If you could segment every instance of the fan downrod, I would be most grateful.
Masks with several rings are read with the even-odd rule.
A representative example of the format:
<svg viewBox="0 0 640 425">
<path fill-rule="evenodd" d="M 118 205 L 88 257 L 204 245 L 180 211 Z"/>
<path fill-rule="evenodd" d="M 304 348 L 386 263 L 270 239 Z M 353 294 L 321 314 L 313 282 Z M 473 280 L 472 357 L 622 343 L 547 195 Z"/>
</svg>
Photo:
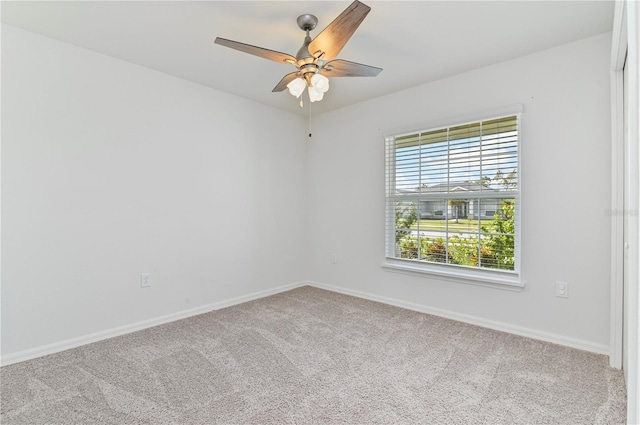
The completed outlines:
<svg viewBox="0 0 640 425">
<path fill-rule="evenodd" d="M 300 15 L 297 19 L 297 23 L 300 29 L 304 31 L 310 31 L 314 29 L 315 29 L 316 25 L 317 25 L 318 21 L 317 17 L 311 14 L 302 14 L 304 15 Z"/>
</svg>

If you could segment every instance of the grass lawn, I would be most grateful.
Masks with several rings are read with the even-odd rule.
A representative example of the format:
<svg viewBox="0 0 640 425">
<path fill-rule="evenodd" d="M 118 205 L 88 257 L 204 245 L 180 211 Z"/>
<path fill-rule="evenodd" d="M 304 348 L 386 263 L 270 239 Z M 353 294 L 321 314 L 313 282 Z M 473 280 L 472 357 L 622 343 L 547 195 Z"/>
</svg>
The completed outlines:
<svg viewBox="0 0 640 425">
<path fill-rule="evenodd" d="M 470 232 L 478 232 L 478 220 L 470 219 L 459 219 L 457 224 L 455 219 L 446 220 L 435 220 L 423 219 L 411 226 L 411 230 L 438 231 L 444 231 L 448 228 L 449 232 L 461 232 L 465 231 Z M 483 224 L 489 224 L 490 220 L 482 220 Z"/>
</svg>

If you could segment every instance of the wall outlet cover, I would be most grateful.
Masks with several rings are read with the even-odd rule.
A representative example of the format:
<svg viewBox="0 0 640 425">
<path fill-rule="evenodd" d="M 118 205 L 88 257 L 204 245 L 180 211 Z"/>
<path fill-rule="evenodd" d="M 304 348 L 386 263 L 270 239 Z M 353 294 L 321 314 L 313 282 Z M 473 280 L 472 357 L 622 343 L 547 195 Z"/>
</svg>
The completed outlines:
<svg viewBox="0 0 640 425">
<path fill-rule="evenodd" d="M 141 288 L 146 288 L 151 286 L 150 279 L 150 273 L 141 273 L 140 278 L 140 284 Z"/>
<path fill-rule="evenodd" d="M 556 297 L 567 298 L 568 298 L 568 284 L 567 282 L 557 281 L 555 287 Z"/>
</svg>

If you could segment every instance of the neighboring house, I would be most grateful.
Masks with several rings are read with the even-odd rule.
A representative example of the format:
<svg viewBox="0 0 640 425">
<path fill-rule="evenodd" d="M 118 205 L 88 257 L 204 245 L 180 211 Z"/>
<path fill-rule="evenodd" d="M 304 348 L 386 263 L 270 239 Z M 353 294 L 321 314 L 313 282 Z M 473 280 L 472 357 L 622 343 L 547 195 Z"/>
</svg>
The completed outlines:
<svg viewBox="0 0 640 425">
<path fill-rule="evenodd" d="M 415 191 L 422 194 L 431 193 L 435 194 L 450 193 L 469 193 L 469 199 L 462 199 L 458 198 L 449 200 L 438 199 L 430 200 L 423 200 L 419 201 L 418 211 L 420 219 L 443 219 L 447 218 L 452 219 L 493 219 L 500 207 L 502 200 L 497 198 L 492 198 L 474 199 L 474 194 L 481 192 L 485 193 L 490 192 L 497 192 L 500 190 L 489 186 L 482 185 L 477 182 L 464 181 L 453 183 L 451 188 L 447 190 L 447 184 L 437 184 L 416 188 Z"/>
</svg>

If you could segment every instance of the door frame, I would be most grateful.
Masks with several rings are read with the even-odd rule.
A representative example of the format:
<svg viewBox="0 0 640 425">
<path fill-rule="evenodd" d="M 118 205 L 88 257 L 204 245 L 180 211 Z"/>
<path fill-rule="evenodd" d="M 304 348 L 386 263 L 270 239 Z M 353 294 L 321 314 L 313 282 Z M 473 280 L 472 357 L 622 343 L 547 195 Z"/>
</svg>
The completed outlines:
<svg viewBox="0 0 640 425">
<path fill-rule="evenodd" d="M 615 8 L 612 41 L 611 72 L 611 129 L 612 133 L 611 144 L 611 208 L 609 212 L 611 224 L 611 288 L 610 351 L 609 355 L 610 366 L 618 369 L 622 369 L 623 345 L 623 324 L 624 300 L 623 296 L 624 252 L 624 214 L 625 210 L 624 197 L 625 184 L 624 127 L 624 95 L 623 72 L 628 46 L 628 37 L 625 2 L 616 2 Z"/>
<path fill-rule="evenodd" d="M 627 1 L 615 1 L 611 64 L 612 162 L 611 239 L 612 243 L 611 270 L 611 319 L 610 364 L 614 367 L 622 367 L 623 337 L 625 340 L 626 368 L 624 372 L 627 385 L 627 423 L 638 423 L 640 419 L 640 384 L 639 380 L 640 360 L 639 340 L 640 322 L 640 297 L 639 280 L 640 250 L 638 246 L 640 242 L 640 212 L 639 208 L 640 180 L 639 172 L 640 164 L 640 40 L 640 2 Z M 626 113 L 628 133 L 625 141 L 624 132 L 624 95 L 627 96 L 628 109 Z M 624 265 L 624 231 L 628 236 L 628 264 Z M 625 51 L 628 70 L 628 87 L 623 86 L 623 71 L 625 64 Z M 622 275 L 623 267 L 628 267 L 629 272 L 626 286 Z M 627 191 L 629 205 L 624 205 L 624 191 Z M 628 227 L 624 228 L 622 218 L 626 215 Z M 625 142 L 628 148 L 628 154 L 626 159 L 624 153 Z M 629 173 L 622 171 L 625 165 Z M 626 188 L 622 187 L 626 181 L 628 184 Z M 623 317 L 626 308 L 627 316 Z"/>
</svg>

